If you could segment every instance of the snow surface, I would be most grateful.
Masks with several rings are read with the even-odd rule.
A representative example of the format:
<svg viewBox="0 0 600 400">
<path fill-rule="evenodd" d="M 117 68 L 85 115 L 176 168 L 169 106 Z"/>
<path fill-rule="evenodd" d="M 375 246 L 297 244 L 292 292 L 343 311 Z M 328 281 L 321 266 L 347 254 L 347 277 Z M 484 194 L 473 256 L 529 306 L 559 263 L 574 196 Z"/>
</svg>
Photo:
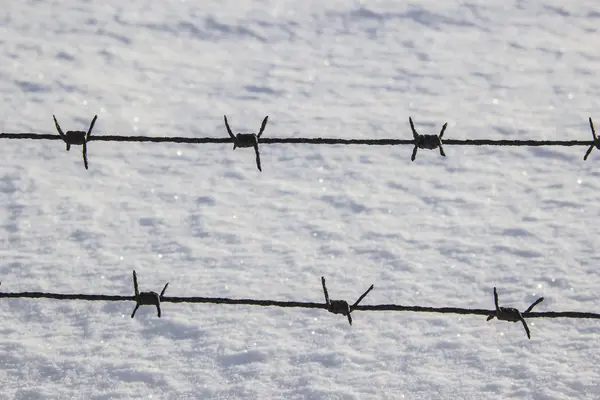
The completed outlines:
<svg viewBox="0 0 600 400">
<path fill-rule="evenodd" d="M 492 288 L 497 285 L 503 305 L 524 308 L 540 295 L 547 299 L 536 310 L 597 311 L 600 305 L 598 257 L 599 150 L 583 163 L 584 148 L 446 147 L 446 158 L 425 149 L 410 163 L 411 147 L 262 145 L 263 173 L 256 171 L 252 149 L 231 150 L 231 144 L 191 145 L 90 142 L 90 171 L 83 168 L 79 146 L 67 153 L 60 141 L 2 141 L 0 175 L 1 291 L 132 294 L 131 271 L 137 269 L 142 290 L 160 290 L 168 280 L 167 295 L 323 301 L 319 277 L 326 276 L 332 298 L 353 300 L 372 283 L 376 286 L 363 303 L 493 308 Z M 0 13 L 0 129 L 4 132 L 54 133 L 52 113 L 66 130 L 84 130 L 97 112 L 96 134 L 226 137 L 222 115 L 227 114 L 234 131 L 255 132 L 266 114 L 270 119 L 263 137 L 410 138 L 409 115 L 422 133 L 436 133 L 447 120 L 446 138 L 537 139 L 591 139 L 587 117 L 600 119 L 598 30 L 600 5 L 597 1 L 326 1 L 129 1 L 10 1 Z M 152 307 L 143 307 L 130 319 L 134 303 L 4 299 L 0 308 L 0 398 L 5 399 L 557 399 L 599 399 L 598 321 L 531 319 L 532 339 L 528 341 L 520 325 L 470 316 L 356 311 L 352 328 L 344 317 L 314 310 L 164 303 L 161 320 Z"/>
</svg>

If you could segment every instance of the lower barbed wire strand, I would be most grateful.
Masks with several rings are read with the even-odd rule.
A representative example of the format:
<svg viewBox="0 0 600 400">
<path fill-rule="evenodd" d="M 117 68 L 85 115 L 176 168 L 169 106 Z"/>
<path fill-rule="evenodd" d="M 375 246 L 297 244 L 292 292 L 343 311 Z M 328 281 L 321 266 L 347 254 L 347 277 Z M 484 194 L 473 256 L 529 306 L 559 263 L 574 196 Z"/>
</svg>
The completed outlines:
<svg viewBox="0 0 600 400">
<path fill-rule="evenodd" d="M 240 305 L 273 307 L 292 308 L 327 309 L 327 304 L 314 302 L 285 301 L 252 299 L 238 299 L 214 297 L 171 297 L 163 296 L 160 301 L 164 303 L 186 303 Z M 497 310 L 483 309 L 475 309 L 452 307 L 407 306 L 395 304 L 382 304 L 378 305 L 360 305 L 353 307 L 351 311 L 385 311 L 450 314 L 487 316 L 494 314 Z M 99 301 L 135 301 L 135 296 L 92 294 L 72 294 L 37 292 L 0 292 L 0 298 L 18 298 L 41 299 L 68 300 Z M 600 319 L 600 313 L 566 311 L 549 311 L 545 312 L 531 312 L 522 314 L 524 318 L 567 318 Z"/>
</svg>

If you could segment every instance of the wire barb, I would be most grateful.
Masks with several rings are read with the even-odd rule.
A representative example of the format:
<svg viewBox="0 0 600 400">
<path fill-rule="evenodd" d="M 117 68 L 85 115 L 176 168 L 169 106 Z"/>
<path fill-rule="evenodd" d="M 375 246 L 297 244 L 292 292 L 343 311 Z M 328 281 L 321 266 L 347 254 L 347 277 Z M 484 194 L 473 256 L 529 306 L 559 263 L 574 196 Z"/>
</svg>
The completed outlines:
<svg viewBox="0 0 600 400">
<path fill-rule="evenodd" d="M 499 307 L 499 299 L 496 287 L 494 287 L 493 292 L 494 292 L 495 312 L 494 314 L 490 314 L 487 318 L 487 322 L 491 320 L 495 317 L 499 320 L 503 321 L 514 322 L 521 322 L 526 332 L 528 339 L 531 339 L 530 331 L 528 326 L 522 314 L 528 314 L 537 304 L 541 303 L 545 299 L 542 297 L 539 298 L 533 303 L 522 313 L 516 308 L 504 307 Z"/>
<path fill-rule="evenodd" d="M 71 145 L 82 145 L 83 147 L 82 155 L 83 155 L 84 166 L 86 170 L 88 169 L 87 150 L 87 143 L 90 139 L 93 128 L 97 118 L 97 115 L 94 116 L 90 124 L 89 128 L 87 132 L 83 131 L 67 131 L 65 134 L 62 130 L 54 114 L 53 117 L 54 123 L 59 135 L 66 145 L 66 150 L 69 152 Z"/>
<path fill-rule="evenodd" d="M 439 135 L 433 134 L 419 134 L 416 130 L 413 122 L 411 117 L 409 117 L 409 121 L 413 135 L 414 141 L 414 147 L 411 158 L 411 161 L 415 161 L 418 149 L 435 149 L 439 148 L 441 156 L 446 156 L 443 147 L 442 139 L 445 131 L 447 127 L 448 123 L 446 122 L 442 127 Z"/>
<path fill-rule="evenodd" d="M 341 314 L 347 317 L 350 325 L 352 325 L 352 320 L 351 313 L 359 304 L 364 298 L 374 287 L 374 285 L 371 285 L 356 301 L 351 307 L 346 300 L 330 300 L 328 292 L 326 285 L 325 277 L 321 277 L 322 285 L 325 298 L 325 301 L 328 311 L 334 314 Z"/>
<path fill-rule="evenodd" d="M 266 125 L 268 121 L 268 115 L 263 120 L 258 134 L 252 133 L 243 134 L 241 133 L 234 135 L 228 123 L 226 115 L 224 115 L 224 120 L 227 131 L 230 137 L 233 141 L 233 149 L 240 148 L 246 148 L 253 147 L 255 151 L 256 157 L 256 163 L 258 170 L 262 172 L 259 148 L 259 140 L 265 129 Z"/>
<path fill-rule="evenodd" d="M 592 143 L 589 147 L 584 156 L 584 162 L 588 157 L 594 148 L 600 149 L 600 140 L 597 135 L 594 127 L 593 122 L 591 117 L 589 117 L 589 123 L 591 130 L 593 138 L 593 142 Z"/>
<path fill-rule="evenodd" d="M 140 292 L 138 286 L 137 275 L 135 269 L 133 272 L 134 296 L 134 301 L 137 303 L 131 315 L 131 318 L 134 318 L 136 312 L 141 305 L 152 305 L 156 306 L 157 310 L 157 314 L 160 319 L 161 315 L 161 310 L 160 303 L 169 284 L 168 281 L 164 287 L 160 294 L 153 291 L 145 292 Z"/>
</svg>

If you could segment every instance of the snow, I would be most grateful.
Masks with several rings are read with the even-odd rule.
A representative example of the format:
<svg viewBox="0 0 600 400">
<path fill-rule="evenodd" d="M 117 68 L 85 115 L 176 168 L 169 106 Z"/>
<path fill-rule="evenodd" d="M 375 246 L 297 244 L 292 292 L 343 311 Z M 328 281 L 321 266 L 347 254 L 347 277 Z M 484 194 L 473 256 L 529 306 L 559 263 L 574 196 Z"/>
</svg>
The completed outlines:
<svg viewBox="0 0 600 400">
<path fill-rule="evenodd" d="M 375 288 L 362 303 L 493 308 L 492 287 L 498 287 L 502 305 L 524 309 L 541 295 L 546 298 L 535 310 L 598 311 L 599 247 L 597 150 L 583 163 L 584 148 L 444 147 L 447 157 L 422 149 L 411 163 L 411 147 L 336 146 L 275 144 L 261 145 L 262 173 L 256 170 L 253 150 L 218 144 L 201 145 L 93 142 L 88 146 L 89 170 L 84 170 L 79 146 L 67 151 L 59 141 L 4 140 L 0 151 L 1 291 L 40 291 L 133 295 L 131 272 L 137 270 L 141 290 L 159 291 L 169 281 L 168 295 L 323 301 L 320 277 L 326 277 L 331 298 L 353 301 L 373 283 Z M 264 116 L 270 116 L 264 137 L 411 138 L 409 115 L 421 133 L 436 133 L 447 120 L 446 138 L 591 140 L 587 117 L 600 119 L 596 73 L 600 66 L 596 43 L 600 6 L 594 1 L 493 2 L 297 1 L 141 2 L 62 1 L 12 3 L 0 16 L 0 129 L 4 132 L 55 133 L 51 114 L 55 114 L 64 130 L 85 130 L 96 113 L 96 134 L 228 137 L 222 120 L 225 113 L 236 132 L 256 132 Z M 134 303 L 3 299 L 0 308 L 0 397 L 10 399 L 231 399 L 235 398 L 336 399 L 596 399 L 600 390 L 597 320 L 538 319 L 528 321 L 533 336 L 529 341 L 520 325 L 472 316 L 356 311 L 351 328 L 345 317 L 315 310 L 165 303 L 159 320 L 153 307 L 144 306 L 130 319 Z"/>
</svg>

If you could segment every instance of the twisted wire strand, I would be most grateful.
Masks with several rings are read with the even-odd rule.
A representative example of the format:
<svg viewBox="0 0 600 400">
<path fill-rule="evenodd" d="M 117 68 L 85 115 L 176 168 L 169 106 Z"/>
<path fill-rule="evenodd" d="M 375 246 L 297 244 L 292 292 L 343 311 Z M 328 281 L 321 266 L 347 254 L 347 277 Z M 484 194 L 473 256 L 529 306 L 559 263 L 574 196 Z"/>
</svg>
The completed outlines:
<svg viewBox="0 0 600 400">
<path fill-rule="evenodd" d="M 287 308 L 329 309 L 326 303 L 256 299 L 213 297 L 186 297 L 164 296 L 160 298 L 160 303 L 198 303 L 222 305 L 240 305 Z M 410 306 L 395 304 L 380 304 L 378 305 L 358 305 L 352 308 L 352 311 L 386 311 L 428 313 L 489 316 L 497 311 L 492 309 L 477 309 L 453 307 Z M 16 298 L 93 301 L 136 301 L 135 296 L 96 294 L 74 294 L 43 292 L 0 292 L 0 298 Z M 522 314 L 523 318 L 564 318 L 587 319 L 600 319 L 600 313 L 567 311 L 547 311 L 545 312 L 527 312 Z"/>
<path fill-rule="evenodd" d="M 444 139 L 443 145 L 472 146 L 528 146 L 532 147 L 547 146 L 560 146 L 564 147 L 583 146 L 592 146 L 595 141 L 587 140 L 511 140 L 503 139 L 499 140 L 487 139 Z M 351 139 L 329 138 L 272 138 L 264 137 L 260 139 L 260 144 L 323 144 L 334 145 L 372 145 L 376 146 L 395 145 L 415 145 L 414 139 Z M 179 143 L 198 144 L 208 144 L 231 143 L 231 138 L 198 137 L 164 136 L 157 137 L 145 136 L 94 135 L 90 137 L 88 141 L 121 142 Z M 0 139 L 58 140 L 62 140 L 61 136 L 54 134 L 24 133 L 0 133 Z"/>
</svg>

